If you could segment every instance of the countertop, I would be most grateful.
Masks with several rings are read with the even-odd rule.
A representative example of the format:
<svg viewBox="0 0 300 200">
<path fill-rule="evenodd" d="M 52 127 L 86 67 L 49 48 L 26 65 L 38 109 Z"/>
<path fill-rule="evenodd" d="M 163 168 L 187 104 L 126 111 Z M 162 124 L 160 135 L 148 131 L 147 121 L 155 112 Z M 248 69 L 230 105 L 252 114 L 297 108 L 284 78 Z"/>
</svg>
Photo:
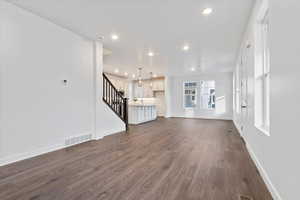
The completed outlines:
<svg viewBox="0 0 300 200">
<path fill-rule="evenodd" d="M 157 106 L 154 104 L 130 104 L 127 106 L 137 106 L 146 107 Z"/>
</svg>

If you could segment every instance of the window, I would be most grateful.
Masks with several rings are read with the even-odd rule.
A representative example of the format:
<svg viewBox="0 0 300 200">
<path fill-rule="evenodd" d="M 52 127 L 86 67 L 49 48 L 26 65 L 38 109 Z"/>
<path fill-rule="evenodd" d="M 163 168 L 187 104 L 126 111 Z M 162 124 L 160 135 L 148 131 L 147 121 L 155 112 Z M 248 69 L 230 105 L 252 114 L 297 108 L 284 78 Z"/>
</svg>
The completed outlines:
<svg viewBox="0 0 300 200">
<path fill-rule="evenodd" d="M 269 104 L 270 99 L 269 95 L 270 81 L 270 62 L 269 39 L 269 15 L 268 11 L 267 6 L 262 6 L 261 11 L 258 18 L 256 34 L 256 39 L 255 44 L 256 42 L 255 65 L 255 126 L 261 130 L 269 136 L 270 114 L 270 102 Z"/>
<path fill-rule="evenodd" d="M 234 72 L 233 74 L 233 86 L 232 84 L 233 88 L 232 86 L 233 92 L 233 105 L 232 103 L 233 107 L 233 110 L 235 113 L 236 109 L 236 76 Z"/>
<path fill-rule="evenodd" d="M 203 109 L 215 109 L 215 81 L 200 81 L 200 108 Z"/>
<path fill-rule="evenodd" d="M 201 81 L 199 82 L 184 82 L 184 108 L 196 108 L 198 105 L 198 108 L 203 109 L 215 109 L 216 105 L 215 88 L 215 81 Z M 198 93 L 199 90 L 199 95 Z"/>
<path fill-rule="evenodd" d="M 236 88 L 235 95 L 236 95 L 235 98 L 236 99 L 235 104 L 236 107 L 235 107 L 237 114 L 240 114 L 241 110 L 240 95 L 241 95 L 240 92 L 241 85 L 240 84 L 240 64 L 237 68 L 237 70 L 235 74 L 236 79 L 235 82 L 236 86 L 234 87 Z"/>
<path fill-rule="evenodd" d="M 184 85 L 184 107 L 187 108 L 192 108 L 196 107 L 197 103 L 197 83 L 195 82 L 185 82 Z"/>
</svg>

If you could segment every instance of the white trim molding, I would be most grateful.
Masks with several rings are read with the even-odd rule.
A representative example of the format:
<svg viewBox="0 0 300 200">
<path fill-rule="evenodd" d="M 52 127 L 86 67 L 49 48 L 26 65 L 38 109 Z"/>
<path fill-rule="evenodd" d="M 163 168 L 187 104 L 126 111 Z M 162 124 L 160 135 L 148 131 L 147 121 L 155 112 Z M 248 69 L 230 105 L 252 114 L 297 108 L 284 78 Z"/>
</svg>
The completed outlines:
<svg viewBox="0 0 300 200">
<path fill-rule="evenodd" d="M 256 155 L 253 150 L 249 143 L 243 138 L 246 143 L 246 147 L 249 153 L 251 158 L 255 164 L 258 170 L 266 185 L 272 196 L 274 200 L 283 200 L 278 191 L 275 187 L 266 171 L 263 167 L 261 163 Z M 242 138 L 242 133 L 238 125 L 235 121 L 233 121 L 236 128 L 241 136 Z"/>
<path fill-rule="evenodd" d="M 250 145 L 247 143 L 246 142 L 246 146 L 249 153 L 252 159 L 256 165 L 261 175 L 269 190 L 274 200 L 283 200 L 280 195 L 278 191 L 275 187 L 267 173 L 263 167 L 261 163 L 258 159 Z"/>
<path fill-rule="evenodd" d="M 41 155 L 58 150 L 65 148 L 66 148 L 64 142 L 60 142 L 62 143 L 52 145 L 45 147 L 39 148 L 35 150 L 21 153 L 14 154 L 0 159 L 0 166 L 8 165 L 9 164 L 31 158 Z"/>
<path fill-rule="evenodd" d="M 212 120 L 223 120 L 232 121 L 232 119 L 227 117 L 220 117 L 214 116 L 216 117 L 212 116 L 213 117 L 205 116 L 190 116 L 192 117 L 181 115 L 174 115 L 167 117 L 170 118 L 180 118 L 193 119 L 197 119 Z"/>
<path fill-rule="evenodd" d="M 12 155 L 1 158 L 0 159 L 0 166 L 2 166 L 14 163 L 20 161 L 24 160 L 38 156 L 55 151 L 63 149 L 68 147 L 77 145 L 81 143 L 90 141 L 95 140 L 99 140 L 103 138 L 103 137 L 102 133 L 99 137 L 94 137 L 91 139 L 87 141 L 83 141 L 79 143 L 68 145 L 65 144 L 65 139 L 62 141 L 56 144 L 50 145 L 44 147 L 38 148 L 34 150 L 26 152 L 21 153 L 17 153 Z M 109 132 L 109 134 L 118 133 L 116 132 Z"/>
</svg>

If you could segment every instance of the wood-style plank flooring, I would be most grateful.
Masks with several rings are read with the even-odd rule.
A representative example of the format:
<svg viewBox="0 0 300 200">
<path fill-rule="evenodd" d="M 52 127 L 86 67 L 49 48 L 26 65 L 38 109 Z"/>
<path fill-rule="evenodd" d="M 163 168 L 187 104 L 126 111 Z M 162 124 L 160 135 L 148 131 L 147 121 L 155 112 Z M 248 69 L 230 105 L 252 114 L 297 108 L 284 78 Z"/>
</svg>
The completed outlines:
<svg viewBox="0 0 300 200">
<path fill-rule="evenodd" d="M 245 195 L 251 197 L 255 200 L 272 200 L 270 195 L 235 128 L 232 121 L 172 118 L 168 119 L 161 118 L 152 122 L 137 126 L 131 126 L 128 134 L 121 133 L 106 137 L 102 140 L 89 142 L 5 166 L 0 168 L 0 200 L 136 200 L 238 200 L 240 195 Z"/>
</svg>

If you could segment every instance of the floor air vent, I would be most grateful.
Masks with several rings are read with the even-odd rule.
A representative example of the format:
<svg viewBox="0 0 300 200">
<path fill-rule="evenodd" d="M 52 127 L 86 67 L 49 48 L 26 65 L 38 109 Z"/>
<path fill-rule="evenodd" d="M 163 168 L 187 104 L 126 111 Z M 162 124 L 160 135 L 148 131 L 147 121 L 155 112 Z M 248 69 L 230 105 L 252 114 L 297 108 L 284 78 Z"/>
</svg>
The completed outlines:
<svg viewBox="0 0 300 200">
<path fill-rule="evenodd" d="M 74 136 L 66 139 L 65 141 L 65 145 L 68 146 L 70 146 L 82 143 L 88 141 L 92 139 L 92 134 L 86 134 L 84 135 Z"/>
<path fill-rule="evenodd" d="M 239 198 L 239 200 L 254 200 L 254 199 L 248 196 L 242 195 L 240 195 Z"/>
</svg>

